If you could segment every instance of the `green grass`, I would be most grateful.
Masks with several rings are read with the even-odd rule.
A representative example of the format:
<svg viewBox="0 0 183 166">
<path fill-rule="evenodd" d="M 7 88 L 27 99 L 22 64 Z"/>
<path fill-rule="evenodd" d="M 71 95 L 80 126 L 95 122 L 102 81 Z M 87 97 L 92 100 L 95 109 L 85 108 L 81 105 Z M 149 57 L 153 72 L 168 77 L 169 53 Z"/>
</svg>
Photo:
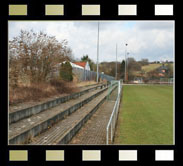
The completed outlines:
<svg viewBox="0 0 183 166">
<path fill-rule="evenodd" d="M 123 87 L 123 96 L 118 119 L 117 129 L 115 137 L 115 144 L 138 144 L 142 145 L 149 144 L 154 145 L 173 144 L 173 86 L 159 85 L 127 85 Z"/>
</svg>

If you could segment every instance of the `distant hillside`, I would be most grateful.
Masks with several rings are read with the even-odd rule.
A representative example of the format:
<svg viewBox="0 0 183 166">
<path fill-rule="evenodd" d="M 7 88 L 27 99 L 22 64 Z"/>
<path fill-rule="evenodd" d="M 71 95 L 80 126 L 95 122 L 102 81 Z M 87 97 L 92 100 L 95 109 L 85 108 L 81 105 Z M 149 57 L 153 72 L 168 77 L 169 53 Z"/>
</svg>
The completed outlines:
<svg viewBox="0 0 183 166">
<path fill-rule="evenodd" d="M 160 67 L 161 66 L 163 65 L 159 63 L 157 64 L 151 64 L 143 66 L 142 67 L 142 71 L 143 69 L 146 73 L 154 70 Z M 173 69 L 173 63 L 170 64 Z M 167 63 L 165 63 L 165 66 L 169 64 Z"/>
<path fill-rule="evenodd" d="M 158 64 L 155 63 L 153 64 L 151 64 L 145 65 L 141 67 L 141 71 L 133 71 L 132 74 L 137 77 L 141 77 L 143 72 L 144 74 L 144 76 L 147 77 L 148 72 L 150 72 L 154 70 L 155 70 L 161 66 L 163 65 L 161 63 L 156 63 Z M 171 67 L 173 71 L 173 63 L 165 63 L 164 65 L 167 66 L 169 64 Z"/>
<path fill-rule="evenodd" d="M 146 71 L 144 72 L 149 72 L 156 69 L 162 65 L 163 64 L 158 63 L 160 64 L 150 64 L 143 66 L 142 65 L 142 70 Z"/>
<path fill-rule="evenodd" d="M 138 77 L 142 77 L 142 75 L 145 77 L 147 77 L 149 72 L 150 72 L 157 69 L 158 68 L 164 64 L 160 63 L 150 63 L 147 65 L 141 66 L 141 70 L 136 70 L 135 68 L 129 72 L 129 79 L 131 74 L 131 78 L 133 78 L 133 76 Z M 114 62 L 101 62 L 99 65 L 99 72 L 103 72 L 108 75 L 113 76 L 115 77 L 116 67 L 116 62 L 112 61 Z M 119 61 L 117 66 L 118 72 L 118 76 L 121 76 L 122 72 L 121 69 L 121 65 Z M 129 69 L 129 65 L 128 68 L 128 70 L 136 65 L 136 67 L 138 63 L 139 64 L 141 63 L 136 61 L 136 63 L 133 63 Z M 173 71 L 173 63 L 164 63 L 165 66 L 170 65 L 172 68 Z M 95 70 L 96 72 L 96 64 L 94 68 Z M 123 72 L 124 74 L 124 71 Z"/>
</svg>

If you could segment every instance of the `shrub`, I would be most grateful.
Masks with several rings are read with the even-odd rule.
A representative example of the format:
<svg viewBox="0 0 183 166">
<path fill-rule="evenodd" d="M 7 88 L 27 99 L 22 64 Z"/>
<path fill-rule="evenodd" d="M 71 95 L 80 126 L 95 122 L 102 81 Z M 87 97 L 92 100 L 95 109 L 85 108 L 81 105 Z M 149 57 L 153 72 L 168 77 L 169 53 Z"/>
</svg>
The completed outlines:
<svg viewBox="0 0 183 166">
<path fill-rule="evenodd" d="M 72 67 L 70 63 L 69 62 L 65 62 L 64 64 L 63 62 L 60 68 L 60 78 L 65 81 L 72 81 L 73 80 Z"/>
</svg>

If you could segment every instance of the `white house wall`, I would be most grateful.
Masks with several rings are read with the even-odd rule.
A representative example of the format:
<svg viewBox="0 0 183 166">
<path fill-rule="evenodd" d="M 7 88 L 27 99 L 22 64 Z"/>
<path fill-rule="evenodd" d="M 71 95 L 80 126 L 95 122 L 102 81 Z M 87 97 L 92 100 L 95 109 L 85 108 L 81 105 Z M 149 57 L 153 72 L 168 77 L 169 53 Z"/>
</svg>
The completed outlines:
<svg viewBox="0 0 183 166">
<path fill-rule="evenodd" d="M 90 66 L 88 62 L 87 61 L 85 68 L 85 70 L 89 70 L 90 72 Z"/>
</svg>

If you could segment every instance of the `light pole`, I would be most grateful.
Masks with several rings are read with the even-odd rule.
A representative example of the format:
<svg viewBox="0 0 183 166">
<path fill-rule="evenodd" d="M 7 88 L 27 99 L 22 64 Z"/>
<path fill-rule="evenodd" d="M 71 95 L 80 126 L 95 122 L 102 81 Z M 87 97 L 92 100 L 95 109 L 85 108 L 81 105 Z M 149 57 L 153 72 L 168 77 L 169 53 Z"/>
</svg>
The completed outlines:
<svg viewBox="0 0 183 166">
<path fill-rule="evenodd" d="M 127 57 L 126 59 L 127 55 L 127 48 L 128 44 L 126 42 L 125 47 L 126 45 L 125 50 L 125 83 L 127 80 Z"/>
<path fill-rule="evenodd" d="M 126 77 L 127 79 L 126 80 L 128 81 L 128 58 L 129 52 L 125 53 L 127 54 L 127 73 Z"/>
<path fill-rule="evenodd" d="M 117 43 L 116 45 L 116 77 L 115 75 L 117 81 Z"/>
<path fill-rule="evenodd" d="M 99 59 L 99 21 L 98 24 L 98 32 L 97 45 L 97 84 L 99 81 L 99 67 L 98 65 L 99 61 L 98 63 Z"/>
</svg>

